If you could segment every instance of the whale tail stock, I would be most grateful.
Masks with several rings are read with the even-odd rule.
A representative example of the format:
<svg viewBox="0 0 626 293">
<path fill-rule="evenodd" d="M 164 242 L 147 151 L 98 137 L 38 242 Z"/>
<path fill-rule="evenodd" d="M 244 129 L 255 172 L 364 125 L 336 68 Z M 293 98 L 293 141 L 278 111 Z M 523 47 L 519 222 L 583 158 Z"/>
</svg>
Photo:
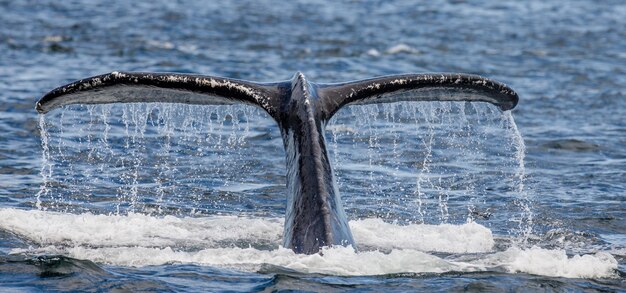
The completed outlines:
<svg viewBox="0 0 626 293">
<path fill-rule="evenodd" d="M 296 73 L 291 80 L 271 83 L 260 83 L 212 76 L 168 73 L 137 73 L 114 72 L 80 80 L 55 89 L 43 96 L 36 104 L 36 110 L 43 114 L 65 105 L 152 102 L 216 105 L 244 103 L 262 108 L 278 123 L 286 152 L 287 172 L 287 202 L 283 246 L 293 249 L 296 253 L 316 254 L 322 246 L 339 245 L 351 245 L 356 248 L 341 201 L 328 156 L 324 134 L 325 123 L 340 109 L 347 105 L 404 101 L 459 101 L 486 102 L 496 105 L 503 111 L 513 109 L 519 100 L 517 94 L 504 84 L 475 75 L 455 74 L 413 74 L 386 76 L 351 82 L 331 84 L 318 84 L 310 82 L 300 73 Z"/>
</svg>

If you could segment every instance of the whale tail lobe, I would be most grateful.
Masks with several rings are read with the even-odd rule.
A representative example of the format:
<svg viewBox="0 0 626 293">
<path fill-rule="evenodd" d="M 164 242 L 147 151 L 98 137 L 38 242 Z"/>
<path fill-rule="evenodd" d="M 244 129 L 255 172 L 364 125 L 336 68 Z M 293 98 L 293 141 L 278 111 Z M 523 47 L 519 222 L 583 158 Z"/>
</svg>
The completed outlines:
<svg viewBox="0 0 626 293">
<path fill-rule="evenodd" d="M 36 104 L 36 109 L 39 113 L 44 114 L 56 108 L 73 104 L 100 104 L 149 102 L 195 104 L 200 105 L 221 105 L 242 103 L 261 107 L 273 117 L 276 115 L 280 98 L 284 93 L 284 83 L 257 83 L 234 79 L 187 74 L 165 73 L 119 72 L 114 72 L 79 80 L 57 88 L 44 95 Z"/>
</svg>

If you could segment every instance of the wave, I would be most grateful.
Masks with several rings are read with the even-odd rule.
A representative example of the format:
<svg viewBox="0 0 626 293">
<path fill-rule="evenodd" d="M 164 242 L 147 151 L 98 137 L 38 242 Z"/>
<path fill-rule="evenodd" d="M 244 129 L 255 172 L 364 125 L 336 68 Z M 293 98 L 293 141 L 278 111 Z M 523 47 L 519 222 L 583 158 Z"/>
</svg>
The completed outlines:
<svg viewBox="0 0 626 293">
<path fill-rule="evenodd" d="M 140 214 L 118 215 L 71 214 L 45 211 L 2 208 L 0 212 L 0 228 L 9 231 L 37 244 L 37 247 L 15 248 L 10 252 L 16 254 L 59 254 L 111 265 L 134 266 L 161 265 L 175 263 L 189 263 L 233 268 L 249 271 L 257 271 L 267 264 L 283 267 L 304 273 L 317 273 L 335 275 L 382 275 L 400 273 L 428 273 L 502 271 L 510 273 L 520 272 L 548 276 L 578 278 L 616 277 L 617 262 L 611 254 L 602 251 L 594 254 L 568 256 L 564 250 L 550 250 L 537 247 L 526 249 L 511 247 L 504 251 L 493 251 L 494 239 L 490 229 L 476 223 L 429 225 L 414 224 L 401 226 L 376 219 L 357 220 L 349 222 L 360 249 L 359 253 L 350 247 L 324 248 L 320 254 L 302 255 L 281 247 L 283 220 L 276 218 L 254 218 L 231 216 L 217 216 L 197 218 L 159 217 Z"/>
</svg>

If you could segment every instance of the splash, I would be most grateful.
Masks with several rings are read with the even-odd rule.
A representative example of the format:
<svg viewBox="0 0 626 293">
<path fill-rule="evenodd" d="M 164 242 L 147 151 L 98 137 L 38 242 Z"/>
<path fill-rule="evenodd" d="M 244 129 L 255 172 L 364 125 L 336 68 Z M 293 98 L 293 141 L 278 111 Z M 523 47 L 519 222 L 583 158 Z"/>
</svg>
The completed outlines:
<svg viewBox="0 0 626 293">
<path fill-rule="evenodd" d="M 3 228 L 36 242 L 40 247 L 22 253 L 58 253 L 118 265 L 145 265 L 175 262 L 258 268 L 262 264 L 273 264 L 302 271 L 345 275 L 497 270 L 543 274 L 553 276 L 609 276 L 614 263 L 605 255 L 566 256 L 564 251 L 529 247 L 527 239 L 531 236 L 533 222 L 531 192 L 526 185 L 525 145 L 510 112 L 503 113 L 491 105 L 461 102 L 421 103 L 403 103 L 351 106 L 339 111 L 327 125 L 327 138 L 337 181 L 349 215 L 357 219 L 349 223 L 361 252 L 340 248 L 328 248 L 319 256 L 300 256 L 280 247 L 284 209 L 284 161 L 280 136 L 274 122 L 260 110 L 246 106 L 223 106 L 207 107 L 166 104 L 133 104 L 102 106 L 71 106 L 49 114 L 50 118 L 40 120 L 43 152 L 42 185 L 35 206 L 41 211 L 27 216 L 12 210 L 0 210 Z M 545 253 L 563 265 L 557 268 L 539 268 L 522 262 Z M 499 246 L 514 245 L 503 251 L 495 251 L 499 235 L 510 235 Z M 583 267 L 590 264 L 599 269 L 592 271 L 561 269 L 570 265 Z M 365 270 L 346 267 L 341 263 L 356 263 L 366 258 Z"/>
<path fill-rule="evenodd" d="M 374 201 L 378 204 L 377 217 L 409 223 L 428 223 L 432 224 L 483 221 L 493 222 L 501 232 L 519 235 L 533 231 L 529 204 L 521 205 L 517 202 L 527 203 L 528 194 L 524 182 L 524 145 L 510 112 L 503 113 L 491 105 L 461 102 L 443 102 L 439 103 L 398 103 L 352 106 L 338 112 L 328 125 L 330 146 L 341 191 L 348 205 Z M 510 221 L 510 214 L 525 214 L 525 220 Z M 496 208 L 502 211 L 495 213 Z"/>
<path fill-rule="evenodd" d="M 40 120 L 44 153 L 43 184 L 36 203 L 37 208 L 63 211 L 125 214 L 136 213 L 165 215 L 224 214 L 258 211 L 282 216 L 284 195 L 284 154 L 278 130 L 271 118 L 256 108 L 242 105 L 209 107 L 168 104 L 124 104 L 103 106 L 71 106 L 49 114 L 53 117 Z M 532 215 L 528 193 L 524 184 L 524 144 L 510 112 L 503 113 L 491 105 L 461 102 L 421 103 L 400 102 L 386 104 L 351 106 L 340 111 L 327 125 L 327 137 L 338 185 L 349 212 L 358 217 L 369 215 L 402 222 L 435 224 L 486 221 L 498 227 L 498 231 L 519 235 L 523 244 L 532 232 Z M 496 206 L 505 206 L 500 213 L 494 213 Z"/>
<path fill-rule="evenodd" d="M 125 104 L 102 106 L 72 106 L 50 114 L 46 121 L 41 123 L 45 162 L 46 169 L 42 171 L 43 183 L 38 206 L 64 211 L 89 211 L 120 214 L 133 213 L 179 214 L 208 213 L 240 210 L 238 200 L 225 200 L 233 194 L 224 190 L 237 189 L 239 184 L 272 187 L 285 185 L 270 179 L 282 175 L 282 159 L 280 137 L 268 116 L 256 108 L 243 106 L 225 106 L 205 107 L 186 105 Z M 269 160 L 248 155 L 255 150 L 268 154 Z M 270 176 L 258 176 L 260 168 L 266 168 Z M 263 145 L 258 147 L 254 142 L 264 140 Z"/>
<path fill-rule="evenodd" d="M 52 165 L 50 157 L 49 140 L 49 135 L 47 131 L 46 131 L 44 115 L 39 115 L 39 128 L 41 140 L 42 148 L 42 165 L 40 173 L 42 180 L 40 187 L 40 189 L 36 195 L 36 201 L 35 205 L 37 209 L 43 209 L 42 204 L 41 198 L 42 196 L 46 197 L 49 193 L 49 189 L 50 179 L 52 176 Z"/>
<path fill-rule="evenodd" d="M 522 137 L 510 111 L 504 114 L 506 127 L 511 130 L 509 133 L 509 138 L 515 150 L 515 157 L 518 163 L 515 173 L 517 190 L 516 190 L 519 195 L 519 200 L 518 204 L 522 210 L 519 218 L 514 220 L 518 221 L 518 228 L 521 236 L 518 243 L 525 245 L 532 233 L 533 225 L 533 215 L 531 207 L 532 205 L 531 199 L 529 194 L 525 187 L 526 172 L 524 160 L 525 158 L 526 148 Z"/>
</svg>

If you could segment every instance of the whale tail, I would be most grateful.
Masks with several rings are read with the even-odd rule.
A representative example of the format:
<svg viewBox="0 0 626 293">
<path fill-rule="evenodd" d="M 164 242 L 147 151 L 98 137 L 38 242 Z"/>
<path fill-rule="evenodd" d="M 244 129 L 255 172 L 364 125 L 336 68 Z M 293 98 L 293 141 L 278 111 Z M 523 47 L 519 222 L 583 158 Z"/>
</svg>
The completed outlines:
<svg viewBox="0 0 626 293">
<path fill-rule="evenodd" d="M 331 84 L 319 84 L 308 82 L 302 73 L 296 73 L 291 80 L 271 83 L 261 83 L 218 77 L 169 73 L 135 73 L 114 72 L 80 80 L 58 88 L 44 95 L 36 104 L 36 110 L 42 114 L 64 105 L 151 102 L 214 105 L 243 103 L 256 106 L 265 110 L 279 125 L 286 153 L 287 171 L 287 202 L 283 246 L 293 249 L 297 253 L 317 253 L 322 246 L 337 245 L 351 245 L 356 248 L 334 179 L 324 136 L 326 122 L 340 109 L 346 105 L 408 101 L 458 101 L 485 102 L 497 105 L 502 111 L 514 108 L 519 100 L 517 94 L 504 84 L 475 75 L 455 74 L 412 74 L 388 76 L 350 82 Z"/>
</svg>

